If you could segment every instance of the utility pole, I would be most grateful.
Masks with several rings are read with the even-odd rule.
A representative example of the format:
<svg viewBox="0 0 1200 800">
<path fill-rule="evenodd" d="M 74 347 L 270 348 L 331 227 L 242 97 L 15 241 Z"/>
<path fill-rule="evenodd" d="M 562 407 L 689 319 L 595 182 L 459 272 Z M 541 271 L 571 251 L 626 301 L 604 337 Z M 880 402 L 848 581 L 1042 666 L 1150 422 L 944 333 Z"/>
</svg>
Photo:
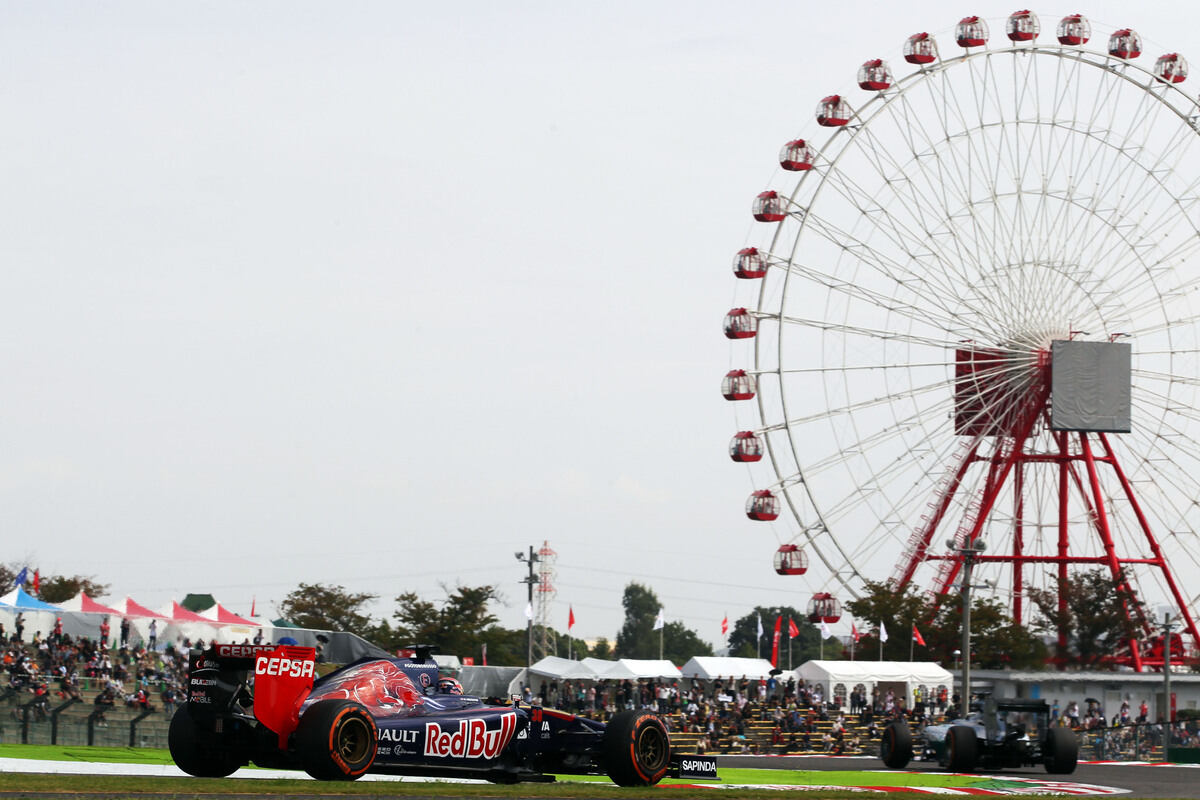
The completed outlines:
<svg viewBox="0 0 1200 800">
<path fill-rule="evenodd" d="M 948 549 L 959 552 L 963 560 L 962 586 L 961 590 L 962 602 L 962 663 L 960 716 L 965 717 L 970 711 L 971 687 L 971 645 L 970 628 L 971 610 L 970 597 L 973 566 L 975 557 L 983 553 L 986 549 L 985 541 L 977 539 L 973 542 L 965 542 L 960 546 L 951 539 L 946 542 Z"/>
<path fill-rule="evenodd" d="M 1166 719 L 1168 723 L 1173 722 L 1171 710 L 1171 629 L 1170 614 L 1168 611 L 1164 616 L 1164 698 L 1167 709 Z"/>
<path fill-rule="evenodd" d="M 535 564 L 540 560 L 532 545 L 529 545 L 528 554 L 518 551 L 514 554 L 517 560 L 528 564 L 528 575 L 519 582 L 527 585 L 528 603 L 526 611 L 527 621 L 527 652 L 526 681 L 531 682 L 529 670 L 532 664 L 533 638 L 533 592 L 535 584 L 540 583 L 540 579 L 535 575 Z"/>
</svg>

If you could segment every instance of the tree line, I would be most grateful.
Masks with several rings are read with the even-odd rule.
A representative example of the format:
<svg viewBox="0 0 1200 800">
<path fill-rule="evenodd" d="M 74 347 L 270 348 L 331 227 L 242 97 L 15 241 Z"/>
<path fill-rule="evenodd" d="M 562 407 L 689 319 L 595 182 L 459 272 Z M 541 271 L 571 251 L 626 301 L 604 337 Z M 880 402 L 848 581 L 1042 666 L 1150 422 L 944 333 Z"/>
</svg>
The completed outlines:
<svg viewBox="0 0 1200 800">
<path fill-rule="evenodd" d="M 868 659 L 936 661 L 953 667 L 961 644 L 961 598 L 954 594 L 939 606 L 913 586 L 900 590 L 885 582 L 867 582 L 861 596 L 844 604 L 860 635 L 853 643 L 848 638 L 825 638 L 806 614 L 790 606 L 757 606 L 730 624 L 727 653 L 740 657 L 771 657 L 775 622 L 781 620 L 779 667 L 798 665 L 812 659 Z M 1017 625 L 998 599 L 977 596 L 972 602 L 972 663 L 981 668 L 1037 669 L 1056 663 L 1103 669 L 1139 630 L 1135 621 L 1146 613 L 1133 595 L 1102 569 L 1073 573 L 1065 586 L 1062 606 L 1056 592 L 1028 589 L 1033 619 L 1029 625 Z M 491 607 L 502 599 L 498 585 L 442 587 L 446 596 L 434 601 L 407 590 L 395 596 L 392 615 L 375 620 L 367 610 L 380 596 L 335 585 L 300 583 L 281 603 L 278 610 L 289 622 L 305 628 L 351 631 L 389 651 L 415 644 L 431 644 L 440 652 L 481 661 L 486 646 L 488 664 L 524 665 L 527 651 L 526 628 L 503 628 Z M 555 652 L 534 652 L 534 660 L 546 655 L 582 657 L 655 659 L 661 656 L 680 665 L 694 656 L 713 656 L 714 646 L 680 621 L 664 622 L 660 631 L 654 626 L 662 605 L 652 588 L 631 581 L 623 591 L 624 622 L 612 641 L 603 636 L 590 643 L 557 630 L 548 631 Z M 82 591 L 95 598 L 107 595 L 110 586 L 93 576 L 39 575 L 39 598 L 50 603 L 64 602 Z M 0 563 L 0 594 L 12 590 L 20 567 Z M 913 628 L 919 631 L 925 645 L 913 643 Z M 887 641 L 880 642 L 880 625 L 887 633 Z M 795 624 L 796 636 L 789 635 L 790 622 Z"/>
</svg>

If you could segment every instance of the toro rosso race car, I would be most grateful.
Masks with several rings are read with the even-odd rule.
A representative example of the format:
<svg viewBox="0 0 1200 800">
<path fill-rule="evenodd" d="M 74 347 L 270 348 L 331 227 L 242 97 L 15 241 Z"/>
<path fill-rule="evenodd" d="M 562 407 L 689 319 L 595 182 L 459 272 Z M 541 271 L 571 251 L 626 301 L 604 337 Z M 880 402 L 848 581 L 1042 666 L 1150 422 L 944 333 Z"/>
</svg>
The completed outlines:
<svg viewBox="0 0 1200 800">
<path fill-rule="evenodd" d="M 1077 768 L 1078 740 L 1071 729 L 1051 725 L 1049 707 L 1044 699 L 999 699 L 988 697 L 980 711 L 972 711 L 966 717 L 943 724 L 926 726 L 915 744 L 922 760 L 937 763 L 953 772 L 970 772 L 976 769 L 994 770 L 1009 767 L 1041 765 L 1051 774 L 1071 774 Z M 888 724 L 881 734 L 881 757 L 887 767 L 904 769 L 914 756 L 914 739 L 906 721 L 898 720 Z"/>
<path fill-rule="evenodd" d="M 365 658 L 317 678 L 313 647 L 218 644 L 190 657 L 187 701 L 170 720 L 169 747 L 177 767 L 196 777 L 225 777 L 248 763 L 264 767 L 301 769 L 320 780 L 354 780 L 368 772 L 424 776 L 474 777 L 496 782 L 553 781 L 553 774 L 605 774 L 624 787 L 654 785 L 666 776 L 716 779 L 716 758 L 672 754 L 667 728 L 650 712 L 622 711 L 606 724 L 559 711 L 521 704 L 487 705 L 478 698 L 464 695 L 456 680 L 441 678 L 427 647 L 418 648 L 416 658 Z"/>
</svg>

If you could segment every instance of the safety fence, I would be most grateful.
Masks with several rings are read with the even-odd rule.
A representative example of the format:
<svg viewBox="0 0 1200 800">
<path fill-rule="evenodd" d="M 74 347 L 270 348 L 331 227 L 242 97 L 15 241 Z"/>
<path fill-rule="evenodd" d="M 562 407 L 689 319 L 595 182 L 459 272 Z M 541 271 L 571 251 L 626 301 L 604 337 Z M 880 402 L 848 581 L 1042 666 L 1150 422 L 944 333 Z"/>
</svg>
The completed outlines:
<svg viewBox="0 0 1200 800">
<path fill-rule="evenodd" d="M 1177 762 L 1196 763 L 1200 761 L 1200 729 L 1195 721 L 1178 721 L 1174 723 L 1142 723 L 1113 727 L 1079 730 L 1080 744 L 1080 759 L 1086 761 L 1112 761 Z"/>
</svg>

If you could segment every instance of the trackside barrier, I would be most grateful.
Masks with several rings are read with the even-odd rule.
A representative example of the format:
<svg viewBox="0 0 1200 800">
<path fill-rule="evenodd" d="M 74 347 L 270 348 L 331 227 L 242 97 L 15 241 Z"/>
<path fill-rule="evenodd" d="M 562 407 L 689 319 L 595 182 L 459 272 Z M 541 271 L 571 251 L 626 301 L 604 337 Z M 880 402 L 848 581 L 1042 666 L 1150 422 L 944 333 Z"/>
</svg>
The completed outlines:
<svg viewBox="0 0 1200 800">
<path fill-rule="evenodd" d="M 1174 723 L 1144 723 L 1079 731 L 1080 760 L 1113 761 L 1147 761 L 1156 762 L 1167 761 L 1190 762 L 1200 759 L 1200 728 L 1196 721 L 1178 721 Z"/>
<path fill-rule="evenodd" d="M 129 722 L 129 747 L 137 747 L 136 736 L 136 731 L 139 722 L 150 715 L 155 713 L 155 709 L 152 708 L 144 710 Z"/>
<path fill-rule="evenodd" d="M 87 716 L 87 746 L 94 746 L 95 742 L 95 728 L 97 720 L 104 716 L 106 708 L 96 708 Z"/>
<path fill-rule="evenodd" d="M 51 745 L 57 745 L 58 741 L 59 715 L 65 710 L 79 701 L 79 698 L 72 697 L 67 699 L 64 703 L 52 709 L 50 713 L 51 729 Z"/>
<path fill-rule="evenodd" d="M 14 715 L 20 724 L 20 742 L 23 744 L 28 744 L 28 732 L 30 708 L 32 701 L 18 706 L 14 710 Z"/>
</svg>

